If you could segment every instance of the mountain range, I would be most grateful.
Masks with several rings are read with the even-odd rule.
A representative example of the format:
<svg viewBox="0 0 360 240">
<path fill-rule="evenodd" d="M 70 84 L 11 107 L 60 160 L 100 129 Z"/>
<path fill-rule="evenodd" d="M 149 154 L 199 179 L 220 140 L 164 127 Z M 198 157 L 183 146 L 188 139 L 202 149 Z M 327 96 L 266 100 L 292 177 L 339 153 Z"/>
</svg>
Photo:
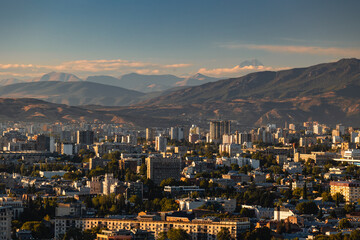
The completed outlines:
<svg viewBox="0 0 360 240">
<path fill-rule="evenodd" d="M 86 118 L 90 119 L 92 114 L 102 112 L 104 116 L 108 116 L 108 120 L 121 119 L 138 126 L 170 126 L 170 124 L 189 124 L 193 123 L 206 126 L 209 119 L 224 119 L 235 120 L 240 124 L 245 126 L 260 125 L 267 123 L 301 122 L 311 120 L 315 120 L 330 124 L 341 123 L 358 126 L 360 122 L 360 59 L 343 59 L 336 62 L 320 64 L 303 68 L 297 68 L 275 72 L 271 71 L 252 73 L 242 77 L 215 81 L 196 86 L 169 90 L 169 91 L 147 94 L 130 90 L 85 81 L 79 82 L 51 82 L 19 83 L 0 88 L 0 97 L 22 97 L 32 97 L 69 104 L 71 98 L 75 98 L 72 105 L 87 105 L 78 107 L 91 114 Z M 101 106 L 89 105 L 99 103 L 113 106 Z M 79 100 L 82 95 L 86 95 L 86 100 Z M 43 96 L 56 95 L 57 91 L 58 96 L 40 98 Z M 43 86 L 51 90 L 45 92 Z M 109 93 L 104 95 L 104 91 Z M 64 93 L 68 95 L 60 96 Z M 60 100 L 64 98 L 69 100 Z"/>
<path fill-rule="evenodd" d="M 65 73 L 51 72 L 39 77 L 25 80 L 21 80 L 13 78 L 0 80 L 0 86 L 4 86 L 13 84 L 17 83 L 34 82 L 44 82 L 48 81 L 69 82 L 91 82 L 108 85 L 119 87 L 142 92 L 146 93 L 153 92 L 165 91 L 174 88 L 179 87 L 194 86 L 209 82 L 213 82 L 220 79 L 206 76 L 199 73 L 192 76 L 186 77 L 178 77 L 174 75 L 166 74 L 168 75 L 146 75 L 134 73 L 126 74 L 117 78 L 116 77 L 103 75 L 99 76 L 89 76 L 85 79 L 82 79 L 71 73 Z"/>
</svg>

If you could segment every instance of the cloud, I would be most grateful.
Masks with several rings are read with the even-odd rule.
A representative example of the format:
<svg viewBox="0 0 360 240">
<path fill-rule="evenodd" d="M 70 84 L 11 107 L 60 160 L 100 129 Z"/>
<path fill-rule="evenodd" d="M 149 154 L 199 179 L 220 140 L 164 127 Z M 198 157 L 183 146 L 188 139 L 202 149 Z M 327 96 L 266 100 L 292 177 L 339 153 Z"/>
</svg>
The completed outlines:
<svg viewBox="0 0 360 240">
<path fill-rule="evenodd" d="M 161 72 L 157 69 L 152 70 L 148 69 L 143 69 L 139 70 L 134 71 L 139 74 L 145 74 L 143 75 L 154 74 L 158 74 Z"/>
<path fill-rule="evenodd" d="M 0 69 L 4 69 L 4 70 L 8 69 L 21 68 L 25 69 L 26 68 L 32 68 L 35 66 L 31 64 L 0 64 Z"/>
<path fill-rule="evenodd" d="M 277 68 L 262 66 L 256 66 L 250 65 L 248 66 L 240 67 L 240 65 L 237 65 L 231 68 L 216 68 L 212 69 L 202 68 L 199 69 L 198 72 L 205 75 L 216 76 L 232 76 L 241 74 L 245 74 L 250 72 L 263 71 L 268 71 L 283 70 L 288 68 Z"/>
<path fill-rule="evenodd" d="M 226 44 L 220 46 L 231 49 L 245 48 L 247 49 L 262 50 L 270 52 L 291 53 L 301 54 L 320 55 L 329 55 L 345 57 L 353 57 L 360 56 L 360 48 L 344 48 L 330 47 L 308 46 L 286 45 L 264 45 L 244 44 Z"/>
<path fill-rule="evenodd" d="M 180 64 L 172 64 L 162 66 L 165 68 L 182 68 L 191 66 L 191 64 L 186 64 L 182 63 Z"/>
<path fill-rule="evenodd" d="M 19 78 L 28 77 L 38 77 L 43 75 L 47 73 L 43 72 L 31 73 L 26 72 L 26 73 L 6 72 L 0 72 L 0 76 L 3 76 L 7 78 L 11 78 L 15 77 Z"/>
<path fill-rule="evenodd" d="M 100 74 L 118 75 L 132 72 L 136 72 L 142 74 L 158 74 L 167 73 L 166 70 L 170 69 L 185 68 L 191 66 L 191 64 L 184 63 L 162 64 L 138 61 L 133 61 L 121 59 L 100 59 L 98 60 L 82 60 L 68 61 L 55 65 L 18 64 L 0 64 L 0 70 L 4 70 L 0 75 L 9 77 L 18 76 L 22 77 L 29 76 L 27 77 L 40 76 L 40 73 L 53 71 L 58 72 L 69 72 L 83 76 L 93 74 L 95 73 Z"/>
</svg>

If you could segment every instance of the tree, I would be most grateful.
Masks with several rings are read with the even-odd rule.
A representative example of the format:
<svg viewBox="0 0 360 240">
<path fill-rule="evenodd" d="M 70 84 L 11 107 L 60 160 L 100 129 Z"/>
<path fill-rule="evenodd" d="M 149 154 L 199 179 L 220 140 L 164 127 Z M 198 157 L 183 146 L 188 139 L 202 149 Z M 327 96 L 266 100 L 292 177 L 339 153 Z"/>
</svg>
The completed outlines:
<svg viewBox="0 0 360 240">
<path fill-rule="evenodd" d="M 229 228 L 226 228 L 222 227 L 220 231 L 218 233 L 216 237 L 217 237 L 217 240 L 226 240 L 231 239 L 231 235 L 229 230 L 227 229 Z"/>
<path fill-rule="evenodd" d="M 165 179 L 161 181 L 160 186 L 161 187 L 167 186 L 171 186 L 178 185 L 176 180 L 175 179 L 171 177 L 172 178 Z"/>
<path fill-rule="evenodd" d="M 82 231 L 78 228 L 70 228 L 65 234 L 63 238 L 63 240 L 83 240 L 84 238 Z"/>
<path fill-rule="evenodd" d="M 272 231 L 268 228 L 266 227 L 262 227 L 264 228 L 258 228 L 250 232 L 247 232 L 245 235 L 244 239 L 249 240 L 261 240 L 259 239 L 264 240 L 271 240 L 272 237 L 271 234 Z"/>
<path fill-rule="evenodd" d="M 305 181 L 303 188 L 303 190 L 302 195 L 303 199 L 307 199 L 307 186 Z"/>
<path fill-rule="evenodd" d="M 296 209 L 297 210 L 302 214 L 317 214 L 319 210 L 317 206 L 313 201 L 308 201 L 310 202 L 304 202 L 297 204 Z"/>
<path fill-rule="evenodd" d="M 355 206 L 353 204 L 349 203 L 350 204 L 346 204 L 344 207 L 345 212 L 346 210 L 346 213 L 350 213 L 355 211 Z"/>
<path fill-rule="evenodd" d="M 41 221 L 27 221 L 29 222 L 25 222 L 21 228 L 22 229 L 31 231 L 33 236 L 38 239 L 42 239 L 51 238 L 50 231 Z"/>
<path fill-rule="evenodd" d="M 338 226 L 340 230 L 341 229 L 346 229 L 351 228 L 351 224 L 349 220 L 345 218 L 343 219 L 341 219 Z"/>
<path fill-rule="evenodd" d="M 333 201 L 333 199 L 330 193 L 328 192 L 323 192 L 321 196 L 322 196 L 322 201 L 325 202 L 329 202 Z"/>
<path fill-rule="evenodd" d="M 344 202 L 345 200 L 344 201 L 344 196 L 340 193 L 336 193 L 333 197 L 334 201 L 336 202 L 336 206 L 339 206 L 339 204 Z"/>
<path fill-rule="evenodd" d="M 350 236 L 350 240 L 356 240 L 360 239 L 360 231 L 359 230 L 355 230 L 351 232 Z"/>
<path fill-rule="evenodd" d="M 191 238 L 189 234 L 184 230 L 179 228 L 180 229 L 173 228 L 171 229 L 167 232 L 167 237 L 171 240 L 190 240 Z"/>
</svg>

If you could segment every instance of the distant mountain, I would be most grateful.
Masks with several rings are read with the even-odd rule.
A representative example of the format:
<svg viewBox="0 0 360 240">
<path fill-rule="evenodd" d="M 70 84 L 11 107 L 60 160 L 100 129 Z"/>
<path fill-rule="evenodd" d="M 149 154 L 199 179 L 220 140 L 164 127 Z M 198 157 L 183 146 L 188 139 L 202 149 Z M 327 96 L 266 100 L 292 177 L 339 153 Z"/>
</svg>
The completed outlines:
<svg viewBox="0 0 360 240">
<path fill-rule="evenodd" d="M 348 97 L 360 98 L 360 94 L 356 94 L 360 87 L 360 60 L 356 59 L 344 59 L 337 62 L 321 64 L 305 68 L 298 68 L 275 72 L 268 71 L 252 73 L 242 77 L 222 80 L 197 86 L 174 92 L 173 94 L 166 95 L 152 101 L 153 104 L 167 104 L 172 103 L 177 104 L 200 103 L 215 101 L 233 101 L 239 99 L 261 99 L 265 98 L 278 99 L 313 96 L 332 92 L 337 95 Z"/>
<path fill-rule="evenodd" d="M 111 76 L 101 75 L 97 76 L 91 76 L 87 77 L 85 81 L 89 82 L 93 82 L 103 84 L 115 86 L 120 87 L 122 87 L 122 85 L 119 79 Z M 124 88 L 126 88 L 125 86 Z"/>
<path fill-rule="evenodd" d="M 45 100 L 54 103 L 60 103 L 70 105 L 82 105 L 93 104 L 113 106 L 118 106 L 129 105 L 138 102 L 140 98 L 144 97 L 143 93 L 118 87 L 89 82 L 80 81 L 76 82 L 44 81 L 38 81 L 40 82 L 21 83 L 0 87 L 0 97 L 5 98 L 35 98 Z"/>
<path fill-rule="evenodd" d="M 99 83 L 121 87 L 147 93 L 151 92 L 155 92 L 167 90 L 180 86 L 194 86 L 209 82 L 213 82 L 219 79 L 217 78 L 208 77 L 199 73 L 189 77 L 185 78 L 178 77 L 173 75 L 145 75 L 134 73 L 130 73 L 117 78 L 109 76 L 89 76 L 86 81 Z"/>
<path fill-rule="evenodd" d="M 125 122 L 138 126 L 159 126 L 166 127 L 178 124 L 183 125 L 196 124 L 208 128 L 208 119 L 224 119 L 235 120 L 240 124 L 247 126 L 260 125 L 268 123 L 275 123 L 282 124 L 286 121 L 297 123 L 310 120 L 318 121 L 328 124 L 335 124 L 340 122 L 360 128 L 360 59 L 343 59 L 336 62 L 320 64 L 303 68 L 297 68 L 275 72 L 269 71 L 252 73 L 242 77 L 222 80 L 206 83 L 199 86 L 172 88 L 164 92 L 153 92 L 146 94 L 113 86 L 94 83 L 86 81 L 72 82 L 49 82 L 21 83 L 0 87 L 0 97 L 36 97 L 49 101 L 77 105 L 86 105 L 78 108 L 85 117 L 85 110 L 89 112 L 88 119 L 98 119 L 102 117 L 103 121 L 114 121 Z M 46 119 L 46 110 L 51 114 L 59 114 L 60 109 L 55 111 L 50 107 L 29 108 L 34 112 L 29 112 L 25 101 L 13 99 L 11 103 L 7 102 L 0 106 L 0 118 L 17 120 L 28 119 Z M 80 119 L 79 114 L 69 112 L 66 118 L 73 119 Z M 109 106 L 96 106 L 91 104 L 111 105 Z"/>
<path fill-rule="evenodd" d="M 46 81 L 56 81 L 67 82 L 84 81 L 73 74 L 66 73 L 52 72 L 51 72 L 40 77 L 32 79 L 31 82 Z"/>
<path fill-rule="evenodd" d="M 145 101 L 138 106 L 143 114 L 148 109 L 153 109 L 152 114 L 166 118 L 180 118 L 185 116 L 190 119 L 196 119 L 200 117 L 204 119 L 215 119 L 222 118 L 238 120 L 247 125 L 260 124 L 269 122 L 282 123 L 286 121 L 299 122 L 311 119 L 333 124 L 340 121 L 359 125 L 360 115 L 360 59 L 343 59 L 337 62 L 326 63 L 304 68 L 298 68 L 275 72 L 268 71 L 252 73 L 242 77 L 222 80 L 180 90 Z M 161 111 L 156 111 L 157 106 L 161 106 Z M 178 114 L 174 112 L 177 108 Z"/>
<path fill-rule="evenodd" d="M 158 92 L 170 90 L 176 87 L 180 87 L 195 86 L 200 85 L 204 83 L 211 82 L 219 80 L 218 78 L 209 77 L 198 73 L 192 76 L 185 78 L 179 77 L 172 75 L 144 75 L 135 73 L 131 73 L 122 76 L 118 78 L 110 76 L 104 75 L 94 76 L 90 76 L 86 77 L 85 82 L 91 82 L 108 85 L 124 88 L 147 93 L 156 93 L 153 95 L 158 96 Z M 0 86 L 3 86 L 17 83 L 28 82 L 46 82 L 50 81 L 69 82 L 81 82 L 85 80 L 80 78 L 73 74 L 68 73 L 54 72 L 50 72 L 40 77 L 24 80 L 12 79 L 8 79 L 0 80 Z"/>
<path fill-rule="evenodd" d="M 248 60 L 244 61 L 239 64 L 240 67 L 251 66 L 264 66 L 259 60 L 255 59 L 251 60 Z"/>
<path fill-rule="evenodd" d="M 126 87 L 126 88 L 144 92 L 162 91 L 165 90 L 169 89 L 175 86 L 176 86 L 176 82 L 180 81 L 183 79 L 173 75 L 144 75 L 135 73 L 131 73 L 121 76 L 120 79 L 122 86 Z"/>
<path fill-rule="evenodd" d="M 13 84 L 20 83 L 24 82 L 24 81 L 14 78 L 10 78 L 8 79 L 4 79 L 0 80 L 0 86 L 10 85 Z"/>
<path fill-rule="evenodd" d="M 219 78 L 209 77 L 199 73 L 198 73 L 194 75 L 186 78 L 183 78 L 185 79 L 176 83 L 177 86 L 195 86 L 210 82 L 213 82 L 219 80 Z"/>
</svg>

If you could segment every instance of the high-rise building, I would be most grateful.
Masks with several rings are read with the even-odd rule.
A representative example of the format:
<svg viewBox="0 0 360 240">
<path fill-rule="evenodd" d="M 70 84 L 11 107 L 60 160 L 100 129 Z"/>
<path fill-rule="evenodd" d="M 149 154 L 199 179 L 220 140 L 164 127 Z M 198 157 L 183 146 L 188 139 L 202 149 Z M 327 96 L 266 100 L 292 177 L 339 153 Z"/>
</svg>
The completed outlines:
<svg viewBox="0 0 360 240">
<path fill-rule="evenodd" d="M 252 135 L 249 133 L 238 133 L 237 138 L 237 144 L 244 144 L 245 142 L 250 143 L 248 142 L 252 142 Z"/>
<path fill-rule="evenodd" d="M 105 195 L 109 195 L 111 193 L 110 190 L 111 185 L 115 184 L 117 181 L 117 179 L 115 179 L 113 174 L 111 173 L 112 174 L 107 173 L 104 178 L 103 185 L 103 194 Z"/>
<path fill-rule="evenodd" d="M 360 182 L 342 181 L 331 181 L 330 184 L 330 192 L 332 196 L 338 193 L 342 194 L 344 197 L 346 202 L 357 202 L 360 197 Z"/>
<path fill-rule="evenodd" d="M 346 129 L 344 125 L 340 124 L 337 124 L 336 126 L 336 130 L 338 130 L 340 134 L 340 136 L 344 135 L 345 133 L 345 129 Z"/>
<path fill-rule="evenodd" d="M 199 127 L 195 126 L 197 125 L 192 125 L 190 129 L 189 128 L 189 133 L 194 134 L 200 134 L 200 130 Z"/>
<path fill-rule="evenodd" d="M 184 139 L 184 129 L 181 127 L 171 127 L 170 132 L 170 134 L 171 140 L 175 140 L 179 141 L 183 139 Z"/>
<path fill-rule="evenodd" d="M 11 236 L 11 229 L 12 211 L 13 213 L 12 207 L 8 206 L 3 206 L 5 207 L 0 207 L 0 230 L 1 228 L 0 235 L 0 239 L 8 240 L 12 239 Z"/>
<path fill-rule="evenodd" d="M 146 128 L 146 140 L 149 141 L 153 141 L 155 138 L 155 129 L 151 128 Z"/>
<path fill-rule="evenodd" d="M 211 121 L 210 124 L 210 141 L 217 141 L 221 140 L 221 139 L 224 134 L 228 134 L 229 135 L 231 131 L 230 126 L 231 126 L 231 122 L 229 121 Z"/>
<path fill-rule="evenodd" d="M 151 179 L 153 181 L 157 184 L 160 184 L 162 180 L 170 178 L 174 178 L 176 181 L 180 180 L 181 164 L 181 159 L 179 158 L 165 158 L 158 156 L 151 156 L 147 158 L 146 157 L 147 173 L 147 178 Z"/>
<path fill-rule="evenodd" d="M 94 143 L 94 132 L 92 131 L 86 130 L 88 131 L 77 131 L 77 143 L 80 144 L 90 145 Z"/>
<path fill-rule="evenodd" d="M 73 138 L 72 140 L 72 136 L 71 131 L 61 131 L 60 134 L 60 142 L 72 142 Z"/>
<path fill-rule="evenodd" d="M 157 136 L 155 139 L 155 150 L 159 152 L 164 152 L 166 151 L 167 143 L 167 138 L 162 136 Z"/>
<path fill-rule="evenodd" d="M 50 151 L 50 137 L 47 136 L 43 134 L 39 134 L 41 135 L 37 135 L 36 142 L 36 150 L 41 151 Z"/>
</svg>

